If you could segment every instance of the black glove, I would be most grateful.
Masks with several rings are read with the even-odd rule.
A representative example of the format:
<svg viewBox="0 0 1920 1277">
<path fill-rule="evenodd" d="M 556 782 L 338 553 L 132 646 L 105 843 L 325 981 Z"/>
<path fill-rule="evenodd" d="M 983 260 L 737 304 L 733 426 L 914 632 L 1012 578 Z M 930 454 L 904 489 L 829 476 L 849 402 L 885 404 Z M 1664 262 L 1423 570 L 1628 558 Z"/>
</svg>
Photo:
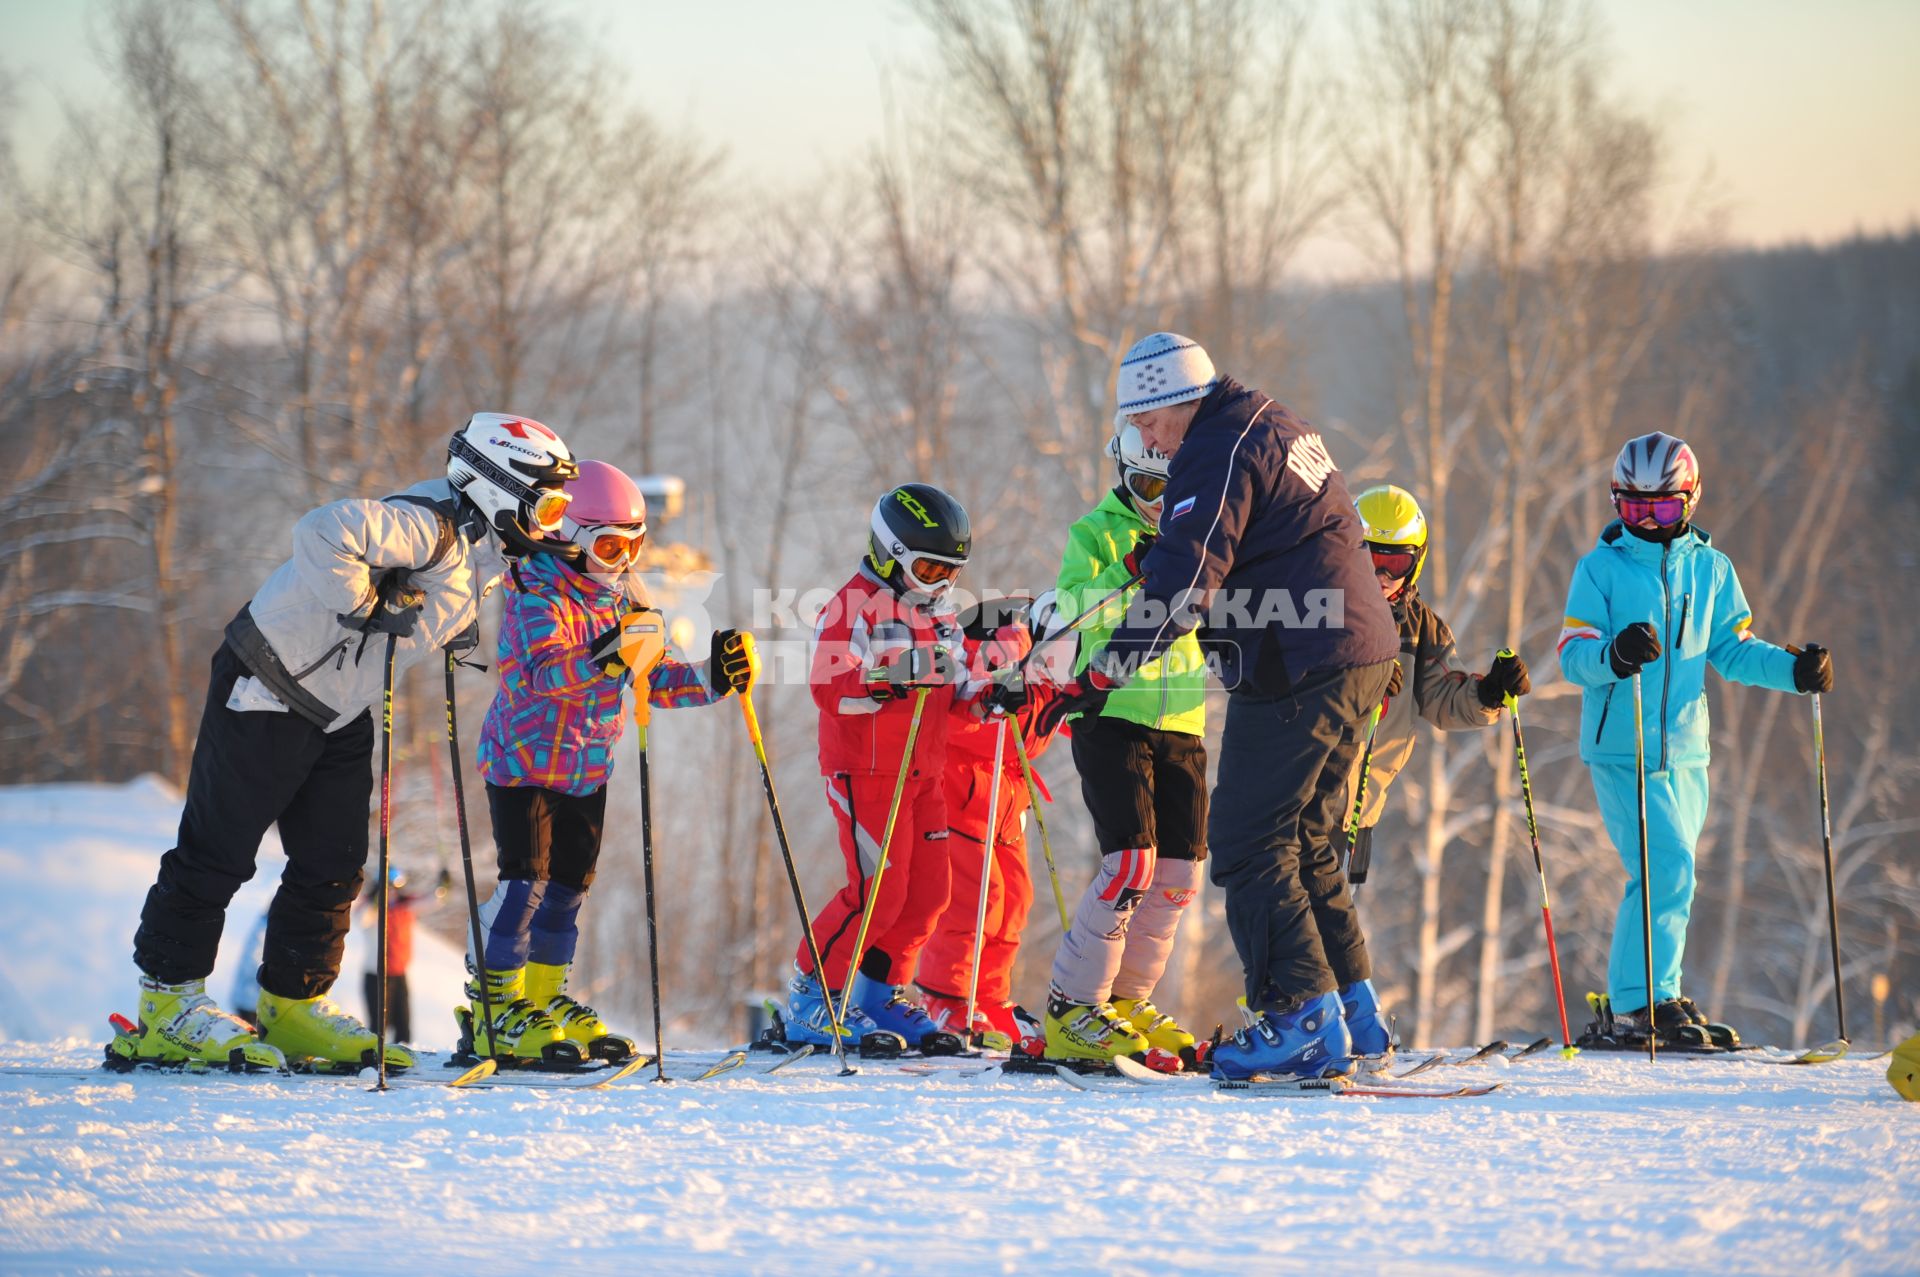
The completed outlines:
<svg viewBox="0 0 1920 1277">
<path fill-rule="evenodd" d="M 1789 648 L 1795 655 L 1793 674 L 1796 689 L 1802 693 L 1830 693 L 1835 685 L 1829 651 L 1818 644 L 1810 644 L 1798 649 Z"/>
<path fill-rule="evenodd" d="M 1136 576 L 1142 573 L 1145 559 L 1157 540 L 1157 534 L 1149 533 L 1140 537 L 1131 551 L 1124 557 L 1123 564 L 1130 575 Z"/>
<path fill-rule="evenodd" d="M 1016 715 L 1027 706 L 1031 698 L 1029 688 L 1024 679 L 1012 678 L 1004 681 L 994 680 L 980 699 L 984 710 L 987 715 Z"/>
<path fill-rule="evenodd" d="M 1609 648 L 1609 662 L 1616 676 L 1623 680 L 1630 679 L 1646 664 L 1658 658 L 1663 650 L 1650 622 L 1638 622 L 1628 626 L 1617 634 Z"/>
<path fill-rule="evenodd" d="M 737 629 L 715 630 L 711 638 L 708 661 L 708 685 L 712 690 L 744 695 L 751 689 L 754 679 L 751 635 Z"/>
<path fill-rule="evenodd" d="M 1117 684 L 1099 671 L 1089 668 L 1073 681 L 1061 687 L 1056 695 L 1039 713 L 1035 722 L 1035 731 L 1043 737 L 1052 733 L 1068 715 L 1076 713 L 1098 714 Z"/>
<path fill-rule="evenodd" d="M 405 570 L 390 570 L 376 579 L 374 584 L 376 599 L 371 611 L 363 616 L 356 614 L 339 614 L 338 619 L 343 626 L 365 635 L 388 634 L 400 637 L 410 637 L 416 630 L 425 599 L 424 591 L 414 588 L 410 582 L 410 573 Z"/>
<path fill-rule="evenodd" d="M 445 644 L 445 650 L 457 657 L 473 651 L 478 647 L 480 639 L 479 623 L 477 618 Z"/>
<path fill-rule="evenodd" d="M 1487 673 L 1482 676 L 1477 691 L 1479 701 L 1486 709 L 1498 708 L 1509 694 L 1516 698 L 1530 694 L 1530 682 L 1526 665 L 1518 655 L 1501 654 L 1496 656 Z"/>
<path fill-rule="evenodd" d="M 1385 695 L 1389 698 L 1396 696 L 1401 692 L 1404 684 L 1403 667 L 1399 661 L 1395 660 L 1390 675 Z"/>
<path fill-rule="evenodd" d="M 916 645 L 904 649 L 893 659 L 877 669 L 870 677 L 868 695 L 878 701 L 890 700 L 915 689 L 938 686 L 954 681 L 954 661 L 948 650 L 942 647 Z"/>
</svg>

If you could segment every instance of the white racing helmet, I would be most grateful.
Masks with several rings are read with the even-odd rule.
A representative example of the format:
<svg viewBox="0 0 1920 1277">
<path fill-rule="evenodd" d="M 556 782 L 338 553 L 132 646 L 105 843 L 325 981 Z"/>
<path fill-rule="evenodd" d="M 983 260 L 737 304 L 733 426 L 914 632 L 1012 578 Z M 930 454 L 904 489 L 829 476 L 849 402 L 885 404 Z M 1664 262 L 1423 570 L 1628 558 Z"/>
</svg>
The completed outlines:
<svg viewBox="0 0 1920 1277">
<path fill-rule="evenodd" d="M 549 427 L 532 419 L 503 413 L 477 412 L 451 438 L 448 451 L 448 479 L 453 489 L 478 509 L 511 552 L 524 553 L 541 548 L 539 536 L 559 530 L 570 497 L 562 485 L 578 475 L 578 467 L 565 443 Z"/>
<path fill-rule="evenodd" d="M 1114 417 L 1115 432 L 1107 445 L 1107 452 L 1117 463 L 1122 486 L 1136 505 L 1144 507 L 1157 506 L 1162 498 L 1170 471 L 1170 457 L 1145 443 L 1139 430 L 1123 412 Z"/>
</svg>

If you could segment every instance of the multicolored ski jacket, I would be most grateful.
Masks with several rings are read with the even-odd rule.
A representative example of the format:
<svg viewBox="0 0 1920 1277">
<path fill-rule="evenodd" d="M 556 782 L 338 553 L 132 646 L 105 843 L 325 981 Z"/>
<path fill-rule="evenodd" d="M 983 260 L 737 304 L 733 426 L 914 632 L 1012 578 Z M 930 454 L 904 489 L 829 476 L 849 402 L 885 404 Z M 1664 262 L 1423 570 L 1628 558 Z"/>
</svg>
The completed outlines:
<svg viewBox="0 0 1920 1277">
<path fill-rule="evenodd" d="M 1710 725 L 1704 685 L 1707 665 L 1734 682 L 1795 692 L 1792 654 L 1751 634 L 1752 615 L 1729 558 L 1711 546 L 1708 534 L 1694 527 L 1668 544 L 1653 543 L 1634 536 L 1616 519 L 1576 566 L 1559 641 L 1559 662 L 1568 680 L 1583 689 L 1579 753 L 1584 762 L 1633 765 L 1635 757 L 1632 689 L 1612 671 L 1607 651 L 1615 635 L 1634 622 L 1651 623 L 1663 653 L 1641 670 L 1646 759 L 1649 770 L 1708 764 Z"/>
<path fill-rule="evenodd" d="M 609 678 L 592 662 L 589 649 L 594 639 L 619 622 L 630 603 L 622 589 L 580 573 L 551 555 L 533 555 L 517 563 L 509 572 L 498 647 L 500 685 L 482 726 L 478 758 L 481 774 L 488 783 L 510 787 L 540 787 L 575 796 L 590 794 L 606 784 L 613 767 L 613 748 L 623 733 L 622 693 L 632 675 Z M 708 688 L 698 668 L 668 655 L 651 671 L 649 703 L 661 709 L 705 705 L 723 698 Z"/>
</svg>

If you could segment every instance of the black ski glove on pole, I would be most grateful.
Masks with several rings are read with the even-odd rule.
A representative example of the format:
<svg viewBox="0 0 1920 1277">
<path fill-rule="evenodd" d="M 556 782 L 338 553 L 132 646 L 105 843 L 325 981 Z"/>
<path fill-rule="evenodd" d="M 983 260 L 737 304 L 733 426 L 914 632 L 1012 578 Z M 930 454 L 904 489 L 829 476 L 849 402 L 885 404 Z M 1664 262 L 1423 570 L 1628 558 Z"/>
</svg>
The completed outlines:
<svg viewBox="0 0 1920 1277">
<path fill-rule="evenodd" d="M 1487 673 L 1483 675 L 1477 689 L 1477 696 L 1483 707 L 1490 709 L 1500 706 L 1508 694 L 1516 698 L 1529 694 L 1531 689 L 1527 667 L 1522 659 L 1516 655 L 1497 655 Z"/>
<path fill-rule="evenodd" d="M 712 690 L 744 695 L 752 686 L 754 677 L 751 635 L 737 629 L 715 630 L 711 638 L 708 661 L 708 685 Z"/>
<path fill-rule="evenodd" d="M 1614 673 L 1620 680 L 1628 680 L 1645 665 L 1659 657 L 1663 649 L 1650 623 L 1638 622 L 1628 626 L 1617 634 L 1609 648 L 1609 661 Z"/>
<path fill-rule="evenodd" d="M 1801 648 L 1788 647 L 1795 655 L 1793 674 L 1796 689 L 1803 694 L 1820 693 L 1830 693 L 1834 686 L 1833 670 L 1828 650 L 1817 644 L 1810 643 Z"/>
<path fill-rule="evenodd" d="M 382 634 L 409 637 L 416 631 L 426 594 L 410 585 L 410 572 L 400 569 L 387 571 L 376 579 L 374 586 L 376 598 L 371 611 L 364 616 L 356 614 L 338 614 L 338 620 L 345 627 L 365 635 Z"/>
</svg>

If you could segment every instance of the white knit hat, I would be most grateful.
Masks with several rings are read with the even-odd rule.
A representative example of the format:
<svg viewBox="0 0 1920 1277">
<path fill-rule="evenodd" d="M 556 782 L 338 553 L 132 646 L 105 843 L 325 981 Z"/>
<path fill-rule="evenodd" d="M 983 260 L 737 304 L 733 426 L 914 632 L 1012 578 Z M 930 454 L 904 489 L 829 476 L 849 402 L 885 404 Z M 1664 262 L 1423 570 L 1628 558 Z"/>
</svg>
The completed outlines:
<svg viewBox="0 0 1920 1277">
<path fill-rule="evenodd" d="M 1169 332 L 1158 332 L 1142 338 L 1132 345 L 1123 360 L 1116 379 L 1116 396 L 1119 413 L 1129 414 L 1205 397 L 1218 384 L 1214 364 L 1201 346 L 1189 338 Z"/>
</svg>

